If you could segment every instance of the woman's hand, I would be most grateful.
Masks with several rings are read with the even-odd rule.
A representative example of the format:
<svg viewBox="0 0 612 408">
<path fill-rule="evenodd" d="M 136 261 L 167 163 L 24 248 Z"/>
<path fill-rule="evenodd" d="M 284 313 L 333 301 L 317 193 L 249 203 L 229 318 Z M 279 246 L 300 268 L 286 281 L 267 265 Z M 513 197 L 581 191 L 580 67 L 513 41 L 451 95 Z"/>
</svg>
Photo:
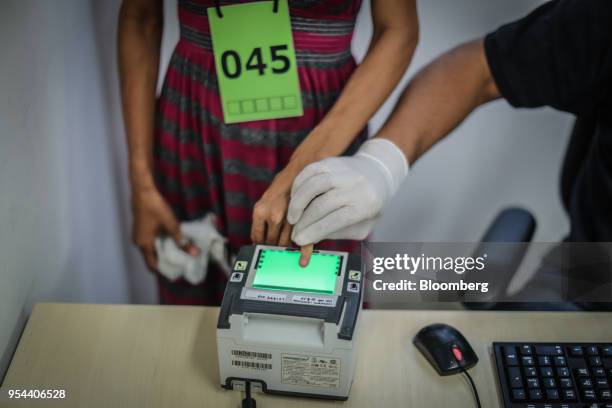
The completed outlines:
<svg viewBox="0 0 612 408">
<path fill-rule="evenodd" d="M 291 190 L 294 180 L 304 167 L 323 158 L 322 153 L 323 140 L 328 137 L 316 127 L 297 148 L 294 152 L 285 168 L 276 175 L 268 188 L 254 206 L 251 234 L 251 240 L 256 244 L 264 244 L 286 246 L 291 246 L 291 239 L 292 225 L 288 223 L 286 217 L 289 204 Z"/>
<path fill-rule="evenodd" d="M 292 185 L 296 177 L 307 164 L 317 161 L 323 155 L 318 149 L 318 144 L 312 142 L 316 139 L 314 135 L 317 129 L 309 134 L 310 142 L 302 143 L 294 153 L 289 163 L 274 179 L 271 184 L 254 207 L 251 239 L 256 244 L 266 243 L 271 245 L 290 246 L 293 226 L 288 221 L 286 216 L 288 209 Z M 311 256 L 313 252 L 313 244 L 301 247 L 301 253 L 299 264 L 304 267 L 308 265 Z"/>
<path fill-rule="evenodd" d="M 133 196 L 132 201 L 133 219 L 133 242 L 140 250 L 148 268 L 153 271 L 157 271 L 158 262 L 155 247 L 155 240 L 158 235 L 164 233 L 170 236 L 175 241 L 177 245 L 185 250 L 189 255 L 196 256 L 199 254 L 199 250 L 196 246 L 185 240 L 182 236 L 179 223 L 171 209 L 159 192 L 155 189 L 149 189 L 142 191 L 136 191 Z"/>
<path fill-rule="evenodd" d="M 277 175 L 269 187 L 258 202 L 254 206 L 251 236 L 252 241 L 257 244 L 265 243 L 271 245 L 290 246 L 293 226 L 288 221 L 286 217 L 290 199 L 291 187 L 295 178 L 295 166 L 290 165 Z M 313 245 L 312 244 L 301 247 L 301 254 L 299 264 L 304 267 L 308 265 L 311 256 L 313 251 Z"/>
<path fill-rule="evenodd" d="M 254 206 L 253 213 L 253 219 L 251 233 L 251 240 L 256 244 L 265 244 L 285 246 L 289 246 L 292 226 L 286 221 L 286 215 L 290 196 L 291 186 L 295 177 L 287 168 L 276 175 L 271 184 Z"/>
</svg>

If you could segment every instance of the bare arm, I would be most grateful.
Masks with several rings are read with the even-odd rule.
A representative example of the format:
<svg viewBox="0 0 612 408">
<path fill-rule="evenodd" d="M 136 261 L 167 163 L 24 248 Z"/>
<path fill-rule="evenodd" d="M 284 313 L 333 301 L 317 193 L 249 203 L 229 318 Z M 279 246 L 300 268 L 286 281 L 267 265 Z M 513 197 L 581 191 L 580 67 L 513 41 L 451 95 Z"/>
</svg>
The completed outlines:
<svg viewBox="0 0 612 408">
<path fill-rule="evenodd" d="M 264 242 L 285 245 L 289 245 L 290 227 L 285 218 L 291 186 L 296 176 L 307 165 L 327 157 L 336 156 L 344 152 L 360 131 L 389 95 L 401 78 L 411 60 L 418 41 L 418 19 L 416 9 L 416 0 L 373 0 L 372 5 L 374 32 L 368 52 L 362 63 L 353 73 L 333 107 L 318 125 L 306 138 L 295 151 L 287 167 L 277 175 L 272 184 L 256 205 L 254 210 L 251 237 L 255 243 Z"/>
<path fill-rule="evenodd" d="M 374 32 L 368 51 L 364 59 L 351 76 L 336 103 L 320 123 L 296 150 L 288 167 L 295 167 L 298 173 L 306 165 L 326 157 L 336 156 L 344 152 L 356 136 L 391 93 L 405 72 L 412 58 L 418 42 L 419 31 L 416 0 L 373 0 L 372 5 L 372 13 Z"/>
<path fill-rule="evenodd" d="M 124 0 L 120 11 L 118 29 L 118 57 L 124 121 L 129 153 L 129 166 L 130 182 L 132 190 L 133 240 L 141 251 L 148 267 L 153 270 L 157 269 L 157 256 L 154 245 L 155 239 L 161 233 L 169 234 L 180 245 L 193 256 L 199 250 L 190 244 L 182 243 L 179 224 L 171 209 L 155 187 L 153 172 L 153 139 L 156 92 L 163 21 L 163 0 Z"/>
<path fill-rule="evenodd" d="M 459 125 L 474 109 L 487 102 L 500 97 L 499 92 L 491 75 L 486 59 L 482 40 L 476 40 L 460 46 L 444 54 L 422 69 L 411 81 L 404 91 L 392 114 L 380 131 L 377 136 L 391 140 L 402 150 L 412 165 L 420 156 Z"/>
<path fill-rule="evenodd" d="M 152 143 L 154 119 L 155 95 L 158 73 L 163 19 L 162 0 L 124 0 L 120 10 L 118 32 L 118 47 L 119 67 L 123 112 L 125 126 L 129 150 L 129 159 L 130 181 L 134 190 L 154 188 L 152 169 Z"/>
</svg>

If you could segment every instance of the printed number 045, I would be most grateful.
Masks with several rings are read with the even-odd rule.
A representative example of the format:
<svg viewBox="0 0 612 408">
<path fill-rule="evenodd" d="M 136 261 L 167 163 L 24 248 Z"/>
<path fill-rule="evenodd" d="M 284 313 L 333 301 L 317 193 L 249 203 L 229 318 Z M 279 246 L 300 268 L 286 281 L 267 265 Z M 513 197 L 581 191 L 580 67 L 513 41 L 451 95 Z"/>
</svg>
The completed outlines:
<svg viewBox="0 0 612 408">
<path fill-rule="evenodd" d="M 228 78 L 233 79 L 238 78 L 242 72 L 242 64 L 240 56 L 237 51 L 227 50 L 221 56 L 221 64 L 224 75 Z M 287 72 L 290 67 L 290 58 L 279 53 L 288 49 L 287 45 L 270 46 L 270 56 L 272 73 L 277 74 L 281 74 Z M 245 64 L 245 70 L 257 70 L 259 75 L 264 75 L 265 71 L 268 66 L 264 61 L 261 46 L 253 49 Z"/>
</svg>

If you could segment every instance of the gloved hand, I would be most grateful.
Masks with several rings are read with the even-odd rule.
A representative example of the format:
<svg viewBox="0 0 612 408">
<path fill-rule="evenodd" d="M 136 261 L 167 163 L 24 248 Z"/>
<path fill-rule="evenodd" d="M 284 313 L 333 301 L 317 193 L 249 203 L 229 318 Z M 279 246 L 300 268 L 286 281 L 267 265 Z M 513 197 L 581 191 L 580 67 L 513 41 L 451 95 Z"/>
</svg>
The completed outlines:
<svg viewBox="0 0 612 408">
<path fill-rule="evenodd" d="M 297 245 L 305 245 L 315 243 L 325 239 L 346 239 L 361 240 L 366 238 L 373 228 L 382 208 L 395 193 L 408 172 L 409 166 L 405 155 L 394 143 L 386 139 L 377 138 L 366 141 L 355 155 L 350 157 L 332 157 L 309 165 L 298 175 L 293 183 L 287 218 L 290 224 L 294 225 L 292 239 Z"/>
</svg>

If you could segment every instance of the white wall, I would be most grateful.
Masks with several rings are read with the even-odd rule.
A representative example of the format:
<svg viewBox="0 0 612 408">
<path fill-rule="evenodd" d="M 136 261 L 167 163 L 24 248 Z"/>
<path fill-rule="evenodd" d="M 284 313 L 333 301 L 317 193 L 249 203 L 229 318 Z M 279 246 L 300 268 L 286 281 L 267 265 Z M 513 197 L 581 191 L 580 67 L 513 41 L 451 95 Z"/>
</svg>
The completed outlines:
<svg viewBox="0 0 612 408">
<path fill-rule="evenodd" d="M 129 302 L 131 298 L 126 265 L 124 231 L 125 217 L 121 217 L 120 194 L 121 174 L 112 166 L 116 156 L 105 107 L 106 100 L 104 76 L 96 36 L 92 4 L 80 0 L 40 1 L 4 0 L 0 6 L 0 48 L 2 52 L 0 63 L 0 379 L 9 359 L 25 318 L 34 302 L 46 301 L 97 302 Z M 114 48 L 113 34 L 106 39 L 108 49 Z"/>
<path fill-rule="evenodd" d="M 126 161 L 117 84 L 115 48 L 116 19 L 120 0 L 99 1 L 61 0 L 5 0 L 0 3 L 0 146 L 0 378 L 33 301 L 115 302 L 155 302 L 153 282 L 129 242 L 129 193 L 126 177 Z M 558 240 L 568 228 L 558 198 L 559 164 L 570 126 L 569 117 L 547 110 L 515 111 L 502 101 L 483 108 L 415 166 L 408 180 L 389 207 L 373 235 L 376 240 L 425 241 L 477 240 L 497 211 L 507 204 L 522 204 L 536 213 L 539 225 L 536 240 Z M 489 31 L 502 22 L 521 16 L 538 2 L 523 0 L 420 0 L 421 42 L 408 77 L 424 64 L 451 46 Z M 176 0 L 167 0 L 163 61 L 167 61 L 177 37 Z M 361 12 L 353 49 L 360 58 L 364 54 L 371 31 L 368 3 Z M 373 131 L 379 127 L 393 104 L 389 101 L 371 122 Z"/>
</svg>

